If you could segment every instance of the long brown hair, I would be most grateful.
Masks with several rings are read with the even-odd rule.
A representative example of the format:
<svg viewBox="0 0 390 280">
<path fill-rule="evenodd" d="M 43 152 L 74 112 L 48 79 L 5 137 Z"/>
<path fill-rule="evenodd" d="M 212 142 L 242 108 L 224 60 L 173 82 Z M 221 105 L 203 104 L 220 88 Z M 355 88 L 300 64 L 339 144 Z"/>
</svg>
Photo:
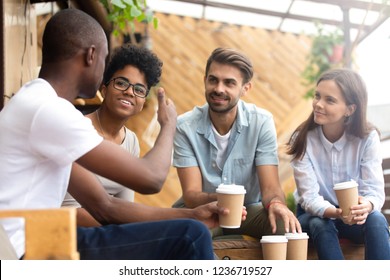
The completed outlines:
<svg viewBox="0 0 390 280">
<path fill-rule="evenodd" d="M 317 82 L 317 86 L 322 81 L 329 80 L 333 80 L 339 87 L 346 101 L 347 105 L 355 104 L 356 108 L 355 112 L 351 115 L 345 123 L 345 132 L 360 138 L 364 138 L 371 130 L 376 129 L 372 124 L 367 121 L 367 100 L 368 102 L 366 86 L 360 75 L 352 70 L 348 69 L 334 69 L 323 73 Z M 287 154 L 293 156 L 292 160 L 301 159 L 304 155 L 306 151 L 307 136 L 308 132 L 318 126 L 314 121 L 314 113 L 312 112 L 306 121 L 299 125 L 292 134 L 287 144 Z"/>
</svg>

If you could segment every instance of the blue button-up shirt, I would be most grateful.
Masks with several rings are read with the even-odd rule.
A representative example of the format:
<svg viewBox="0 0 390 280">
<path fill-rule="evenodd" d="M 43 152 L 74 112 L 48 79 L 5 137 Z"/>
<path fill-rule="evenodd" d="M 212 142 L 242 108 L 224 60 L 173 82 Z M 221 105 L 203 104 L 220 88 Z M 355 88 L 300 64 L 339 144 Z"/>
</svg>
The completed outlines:
<svg viewBox="0 0 390 280">
<path fill-rule="evenodd" d="M 267 111 L 240 100 L 238 104 L 238 111 L 236 121 L 232 127 L 226 152 L 226 161 L 220 170 L 216 161 L 218 152 L 216 143 L 209 114 L 209 108 L 208 104 L 198 107 L 178 117 L 177 128 L 174 143 L 173 165 L 176 167 L 188 167 L 199 166 L 202 176 L 202 188 L 204 192 L 214 193 L 217 187 L 220 183 L 243 185 L 246 190 L 245 200 L 244 204 L 247 205 L 261 201 L 259 182 L 256 170 L 256 166 L 263 165 L 278 165 L 277 143 L 275 126 L 272 115 Z"/>
<path fill-rule="evenodd" d="M 358 183 L 359 195 L 363 196 L 371 202 L 374 210 L 380 210 L 384 202 L 384 179 L 381 165 L 382 161 L 379 136 L 375 130 L 371 131 L 369 135 L 363 139 L 345 133 L 339 140 L 334 143 L 329 142 L 323 134 L 321 126 L 319 126 L 313 130 L 309 131 L 307 138 L 307 145 L 306 152 L 302 160 L 296 160 L 292 162 L 297 189 L 294 195 L 298 203 L 300 203 L 304 210 L 310 214 L 322 217 L 327 207 L 334 207 L 338 205 L 337 199 L 333 187 L 335 184 L 352 179 Z"/>
</svg>

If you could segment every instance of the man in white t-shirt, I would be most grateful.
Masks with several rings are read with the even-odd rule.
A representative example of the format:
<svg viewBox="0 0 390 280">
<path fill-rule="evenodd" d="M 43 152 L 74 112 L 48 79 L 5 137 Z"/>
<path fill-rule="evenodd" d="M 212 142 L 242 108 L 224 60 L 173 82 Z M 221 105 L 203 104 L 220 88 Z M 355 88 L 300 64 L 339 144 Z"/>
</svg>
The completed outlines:
<svg viewBox="0 0 390 280">
<path fill-rule="evenodd" d="M 57 13 L 48 21 L 43 35 L 42 64 L 39 78 L 24 85 L 3 109 L 0 114 L 0 209 L 32 209 L 60 207 L 69 184 L 69 193 L 102 224 L 107 226 L 88 228 L 78 228 L 77 232 L 79 253 L 82 259 L 212 259 L 213 255 L 210 235 L 205 225 L 195 219 L 199 220 L 211 227 L 217 224 L 216 214 L 228 212 L 212 204 L 192 210 L 165 209 L 150 207 L 129 202 L 109 196 L 92 172 L 108 178 L 130 188 L 154 185 L 161 188 L 169 170 L 177 115 L 173 103 L 166 99 L 163 89 L 158 90 L 158 120 L 162 128 L 153 149 L 142 159 L 132 156 L 121 147 L 103 139 L 97 133 L 89 119 L 84 117 L 71 103 L 76 97 L 89 98 L 94 96 L 100 84 L 108 51 L 106 37 L 100 25 L 91 17 L 77 9 L 66 9 Z M 1 221 L 19 257 L 24 255 L 24 235 L 22 226 L 13 220 Z"/>
</svg>

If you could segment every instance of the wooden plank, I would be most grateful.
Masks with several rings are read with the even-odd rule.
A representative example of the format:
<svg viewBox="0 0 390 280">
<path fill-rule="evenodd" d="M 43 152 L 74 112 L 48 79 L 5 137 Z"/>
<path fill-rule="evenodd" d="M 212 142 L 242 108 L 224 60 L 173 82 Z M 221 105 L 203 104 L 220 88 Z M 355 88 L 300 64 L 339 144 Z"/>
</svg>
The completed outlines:
<svg viewBox="0 0 390 280">
<path fill-rule="evenodd" d="M 32 210 L 27 209 L 19 210 L 0 210 L 0 218 L 9 218 L 16 217 L 25 219 L 25 225 L 26 247 L 24 259 L 36 260 L 53 259 L 79 259 L 79 255 L 77 251 L 76 222 L 76 208 L 61 208 L 57 209 L 36 209 Z"/>
</svg>

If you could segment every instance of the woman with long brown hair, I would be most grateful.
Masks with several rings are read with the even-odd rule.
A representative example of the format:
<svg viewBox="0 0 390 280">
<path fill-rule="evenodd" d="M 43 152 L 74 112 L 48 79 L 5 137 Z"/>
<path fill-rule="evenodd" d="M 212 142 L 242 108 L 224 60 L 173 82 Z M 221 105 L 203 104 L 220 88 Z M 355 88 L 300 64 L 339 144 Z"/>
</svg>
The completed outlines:
<svg viewBox="0 0 390 280">
<path fill-rule="evenodd" d="M 321 76 L 317 83 L 313 104 L 313 110 L 308 119 L 301 124 L 294 132 L 289 140 L 287 153 L 292 156 L 292 165 L 297 189 L 294 195 L 297 203 L 297 216 L 303 231 L 307 231 L 317 250 L 319 259 L 344 259 L 339 243 L 339 238 L 346 238 L 356 243 L 365 243 L 365 259 L 390 259 L 389 228 L 387 221 L 380 210 L 384 202 L 384 180 L 381 166 L 382 158 L 380 151 L 380 142 L 379 133 L 375 127 L 367 121 L 366 115 L 367 107 L 367 93 L 365 85 L 361 77 L 354 71 L 347 69 L 338 69 L 328 71 Z M 359 194 L 358 205 L 352 206 L 350 215 L 346 216 L 338 206 L 338 202 L 333 188 L 336 183 L 352 180 L 357 181 Z"/>
</svg>

